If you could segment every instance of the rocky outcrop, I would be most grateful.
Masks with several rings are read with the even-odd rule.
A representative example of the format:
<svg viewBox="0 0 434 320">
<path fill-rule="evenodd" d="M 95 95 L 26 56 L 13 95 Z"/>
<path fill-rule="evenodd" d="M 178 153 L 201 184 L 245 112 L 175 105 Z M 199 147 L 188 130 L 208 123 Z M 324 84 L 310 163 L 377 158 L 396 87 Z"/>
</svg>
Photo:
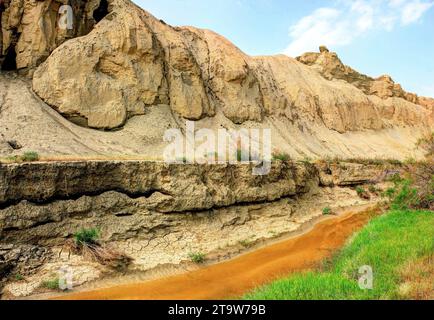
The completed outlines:
<svg viewBox="0 0 434 320">
<path fill-rule="evenodd" d="M 8 51 L 19 54 L 8 60 L 19 62 L 19 69 L 33 75 L 30 87 L 27 79 L 10 73 L 0 73 L 0 155 L 8 156 L 31 150 L 50 157 L 101 157 L 113 159 L 122 156 L 129 158 L 161 159 L 166 145 L 162 138 L 168 128 L 184 129 L 186 119 L 195 120 L 196 129 L 205 128 L 215 130 L 222 128 L 238 130 L 241 126 L 272 130 L 272 146 L 296 159 L 333 157 L 354 158 L 360 157 L 405 159 L 410 157 L 419 159 L 422 155 L 415 145 L 420 137 L 432 131 L 434 114 L 430 98 L 404 99 L 395 85 L 380 85 L 389 81 L 386 77 L 373 87 L 378 94 L 372 94 L 370 84 L 373 80 L 343 65 L 337 57 L 326 48 L 321 48 L 322 53 L 306 55 L 302 62 L 283 55 L 264 57 L 249 57 L 227 40 L 211 31 L 189 27 L 175 28 L 164 23 L 127 0 L 83 1 L 74 2 L 80 9 L 74 9 L 75 27 L 64 38 L 58 29 L 51 29 L 59 15 L 50 15 L 40 8 L 58 8 L 60 1 L 9 1 L 3 1 L 2 22 L 3 35 L 12 33 L 6 22 L 20 2 L 25 6 L 18 20 L 19 40 L 24 49 Z M 44 24 L 44 42 L 33 36 L 40 26 L 36 21 L 44 21 L 49 15 L 51 21 Z M 21 152 L 8 147 L 7 140 L 17 140 L 23 147 Z M 321 59 L 326 60 L 327 72 L 318 67 Z M 5 45 L 3 59 L 7 60 Z M 87 128 L 105 129 L 109 132 Z"/>
<path fill-rule="evenodd" d="M 410 102 L 395 94 L 391 107 L 382 100 L 374 100 L 368 94 L 375 89 L 379 95 L 387 94 L 388 89 L 381 86 L 382 80 L 371 90 L 370 79 L 343 65 L 337 57 L 324 48 L 320 55 L 310 54 L 301 59 L 302 63 L 286 56 L 264 57 L 249 57 L 227 40 L 211 31 L 190 27 L 174 28 L 160 21 L 126 0 L 109 0 L 110 12 L 93 29 L 88 35 L 67 41 L 51 54 L 49 58 L 36 69 L 33 80 L 33 89 L 43 100 L 62 114 L 86 126 L 102 129 L 113 129 L 123 126 L 131 116 L 146 114 L 150 108 L 161 104 L 168 105 L 174 113 L 184 119 L 199 120 L 221 114 L 234 123 L 241 124 L 248 121 L 261 122 L 272 116 L 286 117 L 290 121 L 299 123 L 301 119 L 342 133 L 367 129 L 377 130 L 397 126 L 426 126 L 432 123 L 432 117 L 425 108 Z M 347 84 L 327 81 L 320 74 L 329 78 L 350 78 Z M 304 64 L 326 65 L 328 70 L 317 70 L 309 67 Z M 356 87 L 363 87 L 365 92 L 360 92 Z"/>
<path fill-rule="evenodd" d="M 18 244 L 10 243 L 6 244 L 0 242 L 0 293 L 7 279 L 10 274 L 14 274 L 17 280 L 18 277 L 22 277 L 36 273 L 52 256 L 51 250 L 45 247 L 23 244 Z"/>
<path fill-rule="evenodd" d="M 415 94 L 404 91 L 399 83 L 397 85 L 389 75 L 383 75 L 375 79 L 366 75 L 360 73 L 348 66 L 344 65 L 337 55 L 336 53 L 329 51 L 327 47 L 322 46 L 319 53 L 312 52 L 306 53 L 299 57 L 297 57 L 297 60 L 315 69 L 325 78 L 329 80 L 336 79 L 343 80 L 355 86 L 368 95 L 374 95 L 384 99 L 395 97 L 400 98 L 412 103 L 432 108 L 434 104 L 434 99 L 422 97 L 419 97 Z"/>
<path fill-rule="evenodd" d="M 382 168 L 374 165 L 344 164 L 328 164 L 317 167 L 306 163 L 295 164 L 283 162 L 274 163 L 270 174 L 266 176 L 252 176 L 252 165 L 222 165 L 210 166 L 188 165 L 169 165 L 157 163 L 134 161 L 120 162 L 98 161 L 92 162 L 12 164 L 0 166 L 0 241 L 15 242 L 30 244 L 52 243 L 51 239 L 62 239 L 69 236 L 82 225 L 82 220 L 92 218 L 96 225 L 107 225 L 105 232 L 106 240 L 119 241 L 126 239 L 132 231 L 143 236 L 165 226 L 175 224 L 184 219 L 182 215 L 238 206 L 272 203 L 284 199 L 296 197 L 306 193 L 315 191 L 320 185 L 330 187 L 346 187 L 356 185 L 382 182 L 379 178 Z M 122 224 L 115 223 L 122 220 Z"/>
<path fill-rule="evenodd" d="M 361 185 L 366 184 L 376 184 L 383 181 L 385 179 L 384 172 L 378 165 L 366 165 L 354 163 L 346 163 L 320 162 L 317 166 L 319 173 L 319 177 L 320 185 L 329 187 L 338 186 L 344 187 Z"/>
<path fill-rule="evenodd" d="M 277 162 L 273 164 L 270 174 L 263 176 L 252 176 L 253 165 L 180 165 L 141 161 L 88 161 L 84 162 L 61 162 L 0 165 L 0 206 L 5 206 L 22 201 L 29 201 L 37 203 L 46 203 L 61 199 L 75 199 L 85 195 L 98 195 L 110 191 L 116 191 L 134 198 L 145 198 L 147 208 L 162 212 L 179 212 L 211 209 L 209 208 L 228 206 L 239 203 L 270 201 L 297 194 L 308 187 L 309 182 L 315 175 L 315 167 Z"/>
</svg>

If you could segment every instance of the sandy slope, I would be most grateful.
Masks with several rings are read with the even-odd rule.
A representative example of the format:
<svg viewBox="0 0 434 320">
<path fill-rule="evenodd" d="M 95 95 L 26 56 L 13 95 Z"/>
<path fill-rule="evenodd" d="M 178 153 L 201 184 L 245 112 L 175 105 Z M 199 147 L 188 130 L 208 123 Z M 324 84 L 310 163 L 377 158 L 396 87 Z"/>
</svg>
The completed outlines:
<svg viewBox="0 0 434 320">
<path fill-rule="evenodd" d="M 185 126 L 185 121 L 172 112 L 169 106 L 160 105 L 149 108 L 146 115 L 137 116 L 129 120 L 121 130 L 105 132 L 82 127 L 74 124 L 64 118 L 40 100 L 31 90 L 26 80 L 12 75 L 0 74 L 0 104 L 0 158 L 15 154 L 21 154 L 27 150 L 33 150 L 48 158 L 96 158 L 101 157 L 162 159 L 164 148 L 168 145 L 163 140 L 165 129 L 176 128 Z M 294 157 L 302 158 L 306 157 L 317 158 L 328 156 L 350 157 L 393 158 L 404 159 L 408 157 L 418 157 L 422 154 L 415 147 L 418 137 L 428 130 L 423 127 L 401 127 L 378 130 L 364 130 L 340 134 L 323 126 L 307 122 L 300 131 L 300 125 L 293 124 L 287 118 L 274 116 L 266 118 L 262 123 L 246 122 L 242 126 L 236 125 L 221 114 L 201 120 L 195 123 L 197 128 L 205 128 L 218 129 L 222 125 L 227 128 L 238 129 L 242 127 L 271 128 L 273 147 L 289 153 Z M 6 143 L 10 140 L 16 140 L 24 149 L 14 150 Z"/>
</svg>

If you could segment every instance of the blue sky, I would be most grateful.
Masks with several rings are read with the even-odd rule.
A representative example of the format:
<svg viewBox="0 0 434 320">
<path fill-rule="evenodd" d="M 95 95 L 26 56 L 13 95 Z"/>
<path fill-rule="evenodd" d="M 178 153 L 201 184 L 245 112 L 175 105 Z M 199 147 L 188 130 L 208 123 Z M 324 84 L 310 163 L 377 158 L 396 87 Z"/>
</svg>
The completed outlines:
<svg viewBox="0 0 434 320">
<path fill-rule="evenodd" d="M 434 97 L 434 0 L 303 0 L 171 0 L 134 0 L 137 4 L 157 17 L 172 25 L 189 25 L 212 30 L 226 37 L 245 52 L 251 55 L 269 55 L 284 53 L 294 57 L 306 51 L 317 51 L 318 46 L 322 44 L 327 45 L 332 51 L 336 51 L 344 63 L 361 72 L 375 77 L 384 74 L 389 74 L 407 90 L 422 95 Z"/>
</svg>

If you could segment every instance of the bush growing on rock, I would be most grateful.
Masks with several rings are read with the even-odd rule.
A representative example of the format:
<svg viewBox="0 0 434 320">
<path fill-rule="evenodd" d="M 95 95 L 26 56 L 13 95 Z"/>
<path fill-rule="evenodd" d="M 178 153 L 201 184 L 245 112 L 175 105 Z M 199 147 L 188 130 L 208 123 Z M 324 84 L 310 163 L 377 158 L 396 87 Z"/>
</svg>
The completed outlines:
<svg viewBox="0 0 434 320">
<path fill-rule="evenodd" d="M 31 151 L 27 151 L 29 152 L 25 152 L 21 157 L 21 160 L 25 162 L 29 162 L 38 161 L 40 158 L 37 152 Z"/>
<path fill-rule="evenodd" d="M 363 187 L 360 186 L 356 188 L 356 191 L 359 197 L 363 199 L 369 200 L 370 198 L 370 196 Z"/>
<path fill-rule="evenodd" d="M 60 288 L 59 283 L 59 279 L 57 278 L 53 279 L 44 281 L 41 283 L 41 287 L 51 290 L 59 290 Z"/>
<path fill-rule="evenodd" d="M 392 179 L 394 186 L 386 190 L 383 194 L 383 196 L 388 198 L 393 209 L 401 210 L 412 209 L 434 209 L 434 168 L 431 164 L 421 163 L 416 166 L 412 166 L 408 168 L 407 178 L 405 179 L 398 175 L 394 176 Z"/>
<path fill-rule="evenodd" d="M 286 162 L 291 160 L 291 158 L 289 154 L 282 152 L 277 151 L 273 153 L 272 157 L 273 161 L 279 161 Z"/>
<path fill-rule="evenodd" d="M 97 244 L 97 242 L 100 236 L 100 232 L 97 229 L 93 228 L 91 229 L 82 229 L 74 234 L 74 236 L 75 242 L 77 246 L 82 246 L 88 244 Z"/>
<path fill-rule="evenodd" d="M 322 211 L 323 215 L 328 215 L 332 214 L 332 209 L 329 207 L 324 207 Z"/>
<path fill-rule="evenodd" d="M 189 254 L 189 259 L 190 257 L 191 261 L 197 264 L 201 264 L 204 263 L 206 256 L 204 253 L 200 252 L 193 252 Z"/>
</svg>

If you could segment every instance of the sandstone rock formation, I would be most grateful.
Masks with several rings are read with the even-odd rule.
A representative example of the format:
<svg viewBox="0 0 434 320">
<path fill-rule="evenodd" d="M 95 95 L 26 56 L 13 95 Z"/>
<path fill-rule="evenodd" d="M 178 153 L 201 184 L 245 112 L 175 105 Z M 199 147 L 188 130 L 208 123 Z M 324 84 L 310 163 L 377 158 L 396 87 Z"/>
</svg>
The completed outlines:
<svg viewBox="0 0 434 320">
<path fill-rule="evenodd" d="M 310 66 L 316 70 L 325 78 L 329 80 L 336 79 L 343 80 L 355 86 L 368 95 L 374 95 L 384 99 L 395 97 L 401 98 L 412 103 L 432 108 L 434 104 L 434 99 L 424 97 L 420 97 L 415 94 L 406 92 L 402 89 L 401 85 L 395 83 L 389 75 L 383 75 L 375 79 L 366 75 L 361 74 L 350 67 L 343 64 L 335 52 L 331 52 L 324 46 L 320 46 L 320 53 L 308 52 L 297 58 L 298 61 Z"/>
<path fill-rule="evenodd" d="M 7 146 L 7 140 L 17 140 L 24 148 L 51 155 L 117 156 L 121 154 L 152 156 L 162 154 L 164 130 L 170 128 L 183 128 L 186 119 L 195 120 L 198 128 L 219 128 L 238 129 L 242 127 L 271 128 L 274 147 L 296 158 L 333 156 L 352 157 L 387 157 L 394 158 L 421 157 L 415 146 L 419 137 L 432 131 L 434 116 L 432 99 L 419 97 L 406 93 L 387 76 L 376 80 L 360 74 L 343 64 L 336 55 L 323 46 L 320 53 L 311 53 L 297 59 L 282 55 L 266 57 L 249 57 L 227 40 L 211 31 L 188 27 L 171 27 L 127 0 L 104 0 L 74 1 L 74 29 L 65 31 L 55 26 L 59 16 L 56 12 L 63 1 L 5 0 L 2 6 L 2 48 L 3 69 L 14 67 L 31 78 L 33 93 L 25 79 L 0 74 L 0 134 L 0 150 L 3 155 L 19 153 Z M 64 121 L 53 112 L 47 112 L 48 105 L 76 125 Z M 86 128 L 116 130 L 110 133 L 98 132 Z"/>
<path fill-rule="evenodd" d="M 348 85 L 326 81 L 294 59 L 285 56 L 267 57 L 249 57 L 224 38 L 208 30 L 200 30 L 192 27 L 174 28 L 165 24 L 125 0 L 111 0 L 110 12 L 88 35 L 71 40 L 61 46 L 36 70 L 33 80 L 33 89 L 43 100 L 67 117 L 80 117 L 89 127 L 112 129 L 123 125 L 130 116 L 144 114 L 147 107 L 159 104 L 169 104 L 173 112 L 187 119 L 198 120 L 205 117 L 212 117 L 219 112 L 232 121 L 239 124 L 249 121 L 262 122 L 265 116 L 281 115 L 293 121 L 297 118 L 307 119 L 342 133 L 349 131 L 368 129 L 376 130 L 399 125 L 415 125 L 432 123 L 432 119 L 423 108 L 400 99 L 393 100 L 391 107 L 384 101 L 377 101 L 366 94 L 376 94 L 383 98 L 387 96 L 400 97 L 400 87 L 384 85 L 387 81 L 379 80 L 373 88 L 366 88 L 365 93 L 358 91 L 353 85 L 364 87 L 369 78 L 343 66 L 336 55 L 325 50 L 313 62 L 323 59 L 328 71 L 319 73 L 337 78 L 347 77 L 355 79 Z"/>
</svg>

